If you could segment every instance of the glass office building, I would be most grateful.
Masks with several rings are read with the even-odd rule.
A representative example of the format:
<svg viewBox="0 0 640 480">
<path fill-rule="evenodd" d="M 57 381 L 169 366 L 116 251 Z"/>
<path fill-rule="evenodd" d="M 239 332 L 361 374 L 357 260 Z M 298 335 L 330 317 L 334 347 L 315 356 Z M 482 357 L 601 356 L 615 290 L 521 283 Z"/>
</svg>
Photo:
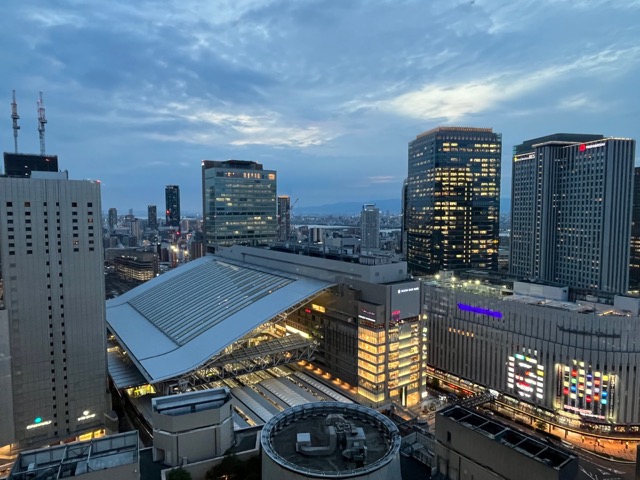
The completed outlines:
<svg viewBox="0 0 640 480">
<path fill-rule="evenodd" d="M 262 164 L 251 161 L 234 160 L 222 161 L 214 161 L 204 160 L 202 164 L 204 229 L 206 250 L 213 254 L 218 246 L 227 246 L 235 244 L 254 246 L 269 244 L 275 240 L 278 228 L 277 217 L 277 179 L 276 172 L 272 170 L 264 170 Z"/>
</svg>

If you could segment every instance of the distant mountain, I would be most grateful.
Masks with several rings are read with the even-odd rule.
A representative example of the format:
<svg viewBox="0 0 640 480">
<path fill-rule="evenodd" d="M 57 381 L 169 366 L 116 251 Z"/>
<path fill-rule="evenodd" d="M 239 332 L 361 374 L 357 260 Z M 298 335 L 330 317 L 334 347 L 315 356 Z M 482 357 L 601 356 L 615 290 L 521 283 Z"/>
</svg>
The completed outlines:
<svg viewBox="0 0 640 480">
<path fill-rule="evenodd" d="M 363 202 L 340 202 L 336 203 L 313 206 L 295 206 L 293 213 L 296 215 L 358 215 L 362 209 Z M 384 200 L 375 200 L 366 203 L 374 203 L 384 214 L 388 211 L 392 214 L 399 214 L 401 209 L 401 203 L 400 199 L 386 199 Z M 500 212 L 504 215 L 510 213 L 511 203 L 511 198 L 502 197 L 500 200 Z"/>
<path fill-rule="evenodd" d="M 401 202 L 399 198 L 397 199 L 374 200 L 366 202 L 344 202 L 313 206 L 296 206 L 293 210 L 294 216 L 313 215 L 356 215 L 360 213 L 364 203 L 373 203 L 379 208 L 382 213 L 388 212 L 392 214 L 399 214 L 401 209 Z"/>
</svg>

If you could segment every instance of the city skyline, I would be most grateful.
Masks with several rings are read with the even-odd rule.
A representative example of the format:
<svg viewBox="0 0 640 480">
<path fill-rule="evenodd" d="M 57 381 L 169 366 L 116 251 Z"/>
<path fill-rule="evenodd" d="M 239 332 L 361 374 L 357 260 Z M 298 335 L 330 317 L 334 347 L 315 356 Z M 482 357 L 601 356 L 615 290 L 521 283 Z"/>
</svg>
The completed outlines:
<svg viewBox="0 0 640 480">
<path fill-rule="evenodd" d="M 75 178 L 101 179 L 104 207 L 144 211 L 149 204 L 163 205 L 164 184 L 181 185 L 183 211 L 200 212 L 200 164 L 203 159 L 259 161 L 280 173 L 278 194 L 299 198 L 298 208 L 340 201 L 371 202 L 383 198 L 398 198 L 406 172 L 407 143 L 417 134 L 440 125 L 488 127 L 503 133 L 503 197 L 511 188 L 511 148 L 525 139 L 553 132 L 584 132 L 638 138 L 638 125 L 632 121 L 640 105 L 633 82 L 640 69 L 637 24 L 640 2 L 511 2 L 477 1 L 425 6 L 419 2 L 311 2 L 292 5 L 280 2 L 223 2 L 206 8 L 195 2 L 170 2 L 161 10 L 119 1 L 99 5 L 62 2 L 53 9 L 30 1 L 0 6 L 7 27 L 0 33 L 3 42 L 5 74 L 0 81 L 0 149 L 13 152 L 10 112 L 11 92 L 16 89 L 20 121 L 19 152 L 39 152 L 36 100 L 42 90 L 47 111 L 47 154 L 58 154 Z"/>
</svg>

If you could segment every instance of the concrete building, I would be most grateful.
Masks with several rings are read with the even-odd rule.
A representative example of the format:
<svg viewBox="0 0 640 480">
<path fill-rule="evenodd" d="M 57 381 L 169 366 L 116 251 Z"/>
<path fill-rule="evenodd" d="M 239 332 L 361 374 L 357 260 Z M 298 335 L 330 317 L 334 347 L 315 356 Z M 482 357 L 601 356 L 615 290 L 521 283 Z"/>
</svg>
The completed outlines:
<svg viewBox="0 0 640 480">
<path fill-rule="evenodd" d="M 205 244 L 208 253 L 214 253 L 218 246 L 227 246 L 235 244 L 254 246 L 269 244 L 276 240 L 278 226 L 276 197 L 277 187 L 276 171 L 264 170 L 262 164 L 250 161 L 233 160 L 223 161 L 215 161 L 203 160 L 202 165 L 203 205 Z"/>
<path fill-rule="evenodd" d="M 4 152 L 4 175 L 12 177 L 29 178 L 32 171 L 50 172 L 58 172 L 58 157 L 55 155 L 44 155 L 30 154 L 12 153 Z"/>
<path fill-rule="evenodd" d="M 178 185 L 167 185 L 165 189 L 166 217 L 166 226 L 173 227 L 179 227 L 181 215 L 180 208 L 180 190 Z"/>
<path fill-rule="evenodd" d="M 629 279 L 631 288 L 636 289 L 640 287 L 640 167 L 636 167 L 634 170 L 633 197 L 631 235 L 630 264 Z"/>
<path fill-rule="evenodd" d="M 153 432 L 153 459 L 170 466 L 178 466 L 183 464 L 197 462 L 221 456 L 234 445 L 234 435 L 231 396 L 227 387 L 161 397 L 152 398 Z"/>
<path fill-rule="evenodd" d="M 107 257 L 111 257 L 115 268 L 115 272 L 121 280 L 137 282 L 144 282 L 155 278 L 159 272 L 159 261 L 157 253 L 148 251 L 141 251 L 133 249 L 107 249 L 108 254 Z"/>
<path fill-rule="evenodd" d="M 407 236 L 407 261 L 411 272 L 422 273 L 469 268 L 490 269 L 496 270 L 498 265 L 498 250 L 500 191 L 501 135 L 489 128 L 439 127 L 419 135 L 409 143 L 409 153 L 405 221 Z"/>
<path fill-rule="evenodd" d="M 374 410 L 357 405 L 331 402 L 305 404 L 285 410 L 272 418 L 264 427 L 261 433 L 262 459 L 262 478 L 269 479 L 296 480 L 320 478 L 346 478 L 371 480 L 401 478 L 399 453 L 401 444 L 400 434 L 395 424 L 386 417 Z"/>
<path fill-rule="evenodd" d="M 377 250 L 380 246 L 380 210 L 373 204 L 365 204 L 362 209 L 360 221 L 361 229 L 361 248 L 364 250 Z"/>
<path fill-rule="evenodd" d="M 157 230 L 158 228 L 157 208 L 156 205 L 149 205 L 148 208 L 148 217 L 147 215 L 148 220 L 147 227 L 151 230 Z"/>
<path fill-rule="evenodd" d="M 454 405 L 439 412 L 436 416 L 435 434 L 436 438 L 436 470 L 447 479 L 470 480 L 519 480 L 523 478 L 530 480 L 571 480 L 577 478 L 579 471 L 579 461 L 577 457 L 540 440 L 508 427 L 492 419 L 487 418 L 465 407 Z"/>
<path fill-rule="evenodd" d="M 15 444 L 22 447 L 70 439 L 80 434 L 103 428 L 106 413 L 110 412 L 106 368 L 106 344 L 100 186 L 99 182 L 68 180 L 66 173 L 33 172 L 31 178 L 0 178 L 0 254 L 2 291 L 0 306 L 0 439 L 0 445 Z"/>
<path fill-rule="evenodd" d="M 277 196 L 278 206 L 277 205 L 278 220 L 278 229 L 277 240 L 283 242 L 289 241 L 292 232 L 291 225 L 291 200 L 289 196 Z"/>
<path fill-rule="evenodd" d="M 500 393 L 502 403 L 527 418 L 542 418 L 548 423 L 606 433 L 635 433 L 640 423 L 640 414 L 636 400 L 640 395 L 640 385 L 637 381 L 637 367 L 640 363 L 640 298 L 618 296 L 612 306 L 584 301 L 574 303 L 567 300 L 568 289 L 534 284 L 505 283 L 495 286 L 478 281 L 440 278 L 426 282 L 423 286 L 428 335 L 428 375 L 462 392 L 490 389 Z"/>
<path fill-rule="evenodd" d="M 117 209 L 115 208 L 110 208 L 108 211 L 108 222 L 109 230 L 112 231 L 117 227 L 118 223 L 118 216 Z"/>
<path fill-rule="evenodd" d="M 630 139 L 604 138 L 598 135 L 556 134 L 527 141 L 515 147 L 513 162 L 511 243 L 510 248 L 510 274 L 526 278 L 558 283 L 588 293 L 626 293 L 628 289 L 629 260 L 632 213 L 633 171 L 635 156 L 635 141 Z"/>
<path fill-rule="evenodd" d="M 83 477 L 83 480 L 138 480 L 140 476 L 140 469 L 138 431 L 133 431 L 81 442 L 66 444 L 43 449 L 20 453 L 7 480 L 25 480 L 40 479 L 57 480 L 70 477 Z"/>
</svg>

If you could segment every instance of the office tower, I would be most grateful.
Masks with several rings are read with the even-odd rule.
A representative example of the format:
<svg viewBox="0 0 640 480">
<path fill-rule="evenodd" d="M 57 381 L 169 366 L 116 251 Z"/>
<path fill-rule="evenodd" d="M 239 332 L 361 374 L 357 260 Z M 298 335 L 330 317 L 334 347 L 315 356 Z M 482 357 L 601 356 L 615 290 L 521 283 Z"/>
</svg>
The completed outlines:
<svg viewBox="0 0 640 480">
<path fill-rule="evenodd" d="M 149 205 L 148 208 L 148 228 L 152 230 L 158 230 L 157 209 L 156 205 Z"/>
<path fill-rule="evenodd" d="M 439 127 L 419 135 L 409 143 L 409 159 L 407 185 L 407 198 L 405 223 L 407 232 L 407 259 L 410 270 L 419 273 L 431 273 L 441 270 L 452 270 L 464 268 L 497 269 L 498 263 L 501 135 L 489 128 Z"/>
<path fill-rule="evenodd" d="M 636 289 L 640 284 L 640 167 L 635 167 L 634 172 L 633 197 L 632 216 L 631 239 L 630 264 L 630 284 Z"/>
<path fill-rule="evenodd" d="M 559 283 L 587 293 L 596 292 L 624 293 L 628 288 L 635 141 L 630 139 L 604 138 L 598 135 L 556 134 L 531 140 L 515 147 L 513 160 L 512 211 L 510 273 L 521 277 Z"/>
<path fill-rule="evenodd" d="M 406 229 L 407 207 L 408 202 L 407 199 L 407 181 L 406 178 L 403 182 L 401 193 L 401 233 L 400 250 L 405 256 L 407 251 L 407 233 Z"/>
<path fill-rule="evenodd" d="M 67 180 L 67 173 L 34 173 L 30 178 L 0 178 L 0 250 L 2 295 L 0 305 L 0 445 L 14 444 L 20 447 L 64 440 L 102 427 L 109 404 L 106 368 L 106 341 L 100 187 L 99 182 Z"/>
<path fill-rule="evenodd" d="M 112 230 L 116 228 L 118 223 L 118 218 L 117 209 L 115 208 L 110 208 L 108 211 L 108 225 L 110 230 Z"/>
<path fill-rule="evenodd" d="M 204 160 L 202 166 L 204 231 L 206 251 L 214 254 L 216 247 L 237 244 L 256 246 L 270 243 L 276 239 L 277 231 L 277 208 L 276 197 L 277 187 L 276 172 L 272 170 L 264 170 L 262 164 L 251 161 L 234 160 L 222 161 Z"/>
<path fill-rule="evenodd" d="M 283 242 L 288 241 L 291 233 L 291 201 L 289 196 L 278 196 L 277 199 L 278 227 L 277 240 Z"/>
<path fill-rule="evenodd" d="M 180 221 L 180 193 L 179 186 L 175 185 L 167 185 L 165 189 L 166 209 L 166 226 L 179 227 Z"/>
<path fill-rule="evenodd" d="M 55 155 L 42 155 L 30 154 L 10 153 L 4 152 L 4 171 L 5 175 L 13 177 L 30 177 L 32 171 L 58 172 L 58 157 Z"/>
<path fill-rule="evenodd" d="M 377 249 L 379 248 L 380 226 L 380 210 L 374 206 L 376 204 L 365 204 L 362 209 L 360 222 L 361 224 L 361 250 Z"/>
</svg>

